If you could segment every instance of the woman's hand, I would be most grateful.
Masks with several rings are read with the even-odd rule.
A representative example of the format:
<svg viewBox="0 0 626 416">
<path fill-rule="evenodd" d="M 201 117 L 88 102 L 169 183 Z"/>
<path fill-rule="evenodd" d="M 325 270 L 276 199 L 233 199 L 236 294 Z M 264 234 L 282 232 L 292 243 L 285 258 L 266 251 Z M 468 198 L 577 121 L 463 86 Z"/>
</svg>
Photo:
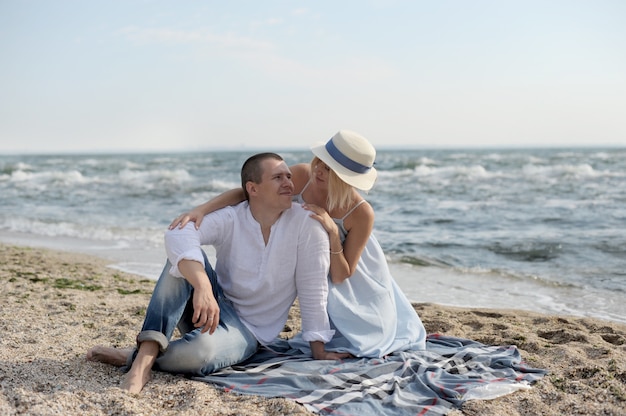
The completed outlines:
<svg viewBox="0 0 626 416">
<path fill-rule="evenodd" d="M 193 208 L 190 212 L 184 213 L 175 218 L 169 226 L 168 228 L 171 230 L 177 227 L 181 229 L 184 228 L 187 223 L 191 221 L 195 223 L 195 228 L 198 230 L 203 219 L 205 214 L 202 210 L 198 208 Z"/>
<path fill-rule="evenodd" d="M 329 235 L 332 235 L 332 233 L 337 231 L 337 226 L 326 210 L 323 208 L 314 204 L 309 204 L 305 203 L 301 206 L 305 209 L 312 212 L 310 217 L 320 222 Z"/>
</svg>

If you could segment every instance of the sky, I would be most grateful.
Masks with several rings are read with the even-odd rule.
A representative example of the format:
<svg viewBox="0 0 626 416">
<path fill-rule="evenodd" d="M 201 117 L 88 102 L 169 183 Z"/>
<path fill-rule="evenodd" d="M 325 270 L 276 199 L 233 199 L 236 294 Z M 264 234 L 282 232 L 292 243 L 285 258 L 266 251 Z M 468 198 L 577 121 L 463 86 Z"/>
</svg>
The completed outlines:
<svg viewBox="0 0 626 416">
<path fill-rule="evenodd" d="M 53 0 L 0 0 L 0 154 L 23 153 L 186 151 L 221 149 L 306 149 L 315 143 L 328 140 L 339 128 L 359 132 L 380 149 L 390 148 L 626 146 L 626 0 L 407 0 L 261 1 Z"/>
</svg>

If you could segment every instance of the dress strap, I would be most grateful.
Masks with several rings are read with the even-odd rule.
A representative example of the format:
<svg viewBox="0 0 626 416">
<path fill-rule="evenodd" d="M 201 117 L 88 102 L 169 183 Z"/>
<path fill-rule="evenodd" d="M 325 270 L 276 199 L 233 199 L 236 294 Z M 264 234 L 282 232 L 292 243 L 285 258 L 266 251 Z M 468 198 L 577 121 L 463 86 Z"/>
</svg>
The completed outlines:
<svg viewBox="0 0 626 416">
<path fill-rule="evenodd" d="M 303 188 L 300 193 L 301 196 L 308 187 L 311 182 L 311 180 L 307 181 L 307 182 Z"/>
<path fill-rule="evenodd" d="M 348 211 L 341 219 L 341 221 L 346 220 L 344 219 L 348 216 L 357 208 L 362 204 L 366 202 L 366 201 L 367 200 L 363 199 Z"/>
<path fill-rule="evenodd" d="M 302 204 L 305 203 L 303 196 L 304 191 L 305 191 L 311 182 L 310 179 L 305 185 L 299 194 L 293 196 L 292 200 L 295 202 Z"/>
</svg>

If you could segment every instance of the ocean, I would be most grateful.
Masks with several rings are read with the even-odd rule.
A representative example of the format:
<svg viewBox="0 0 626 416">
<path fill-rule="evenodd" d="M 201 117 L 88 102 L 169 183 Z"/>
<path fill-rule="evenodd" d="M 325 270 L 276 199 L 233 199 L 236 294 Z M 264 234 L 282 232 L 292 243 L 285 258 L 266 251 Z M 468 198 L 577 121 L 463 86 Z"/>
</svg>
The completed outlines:
<svg viewBox="0 0 626 416">
<path fill-rule="evenodd" d="M 386 253 L 394 277 L 410 300 L 455 306 L 520 309 L 546 313 L 596 317 L 626 323 L 626 148 L 603 149 L 574 148 L 570 149 L 433 149 L 380 150 L 375 163 L 380 175 L 372 191 L 364 195 L 376 211 L 375 234 Z M 163 234 L 173 217 L 226 190 L 240 186 L 239 168 L 253 150 L 162 154 L 0 155 L 0 242 L 86 253 L 106 258 L 114 268 L 157 279 L 164 262 Z M 311 161 L 311 153 L 307 150 L 279 152 L 289 164 Z"/>
</svg>

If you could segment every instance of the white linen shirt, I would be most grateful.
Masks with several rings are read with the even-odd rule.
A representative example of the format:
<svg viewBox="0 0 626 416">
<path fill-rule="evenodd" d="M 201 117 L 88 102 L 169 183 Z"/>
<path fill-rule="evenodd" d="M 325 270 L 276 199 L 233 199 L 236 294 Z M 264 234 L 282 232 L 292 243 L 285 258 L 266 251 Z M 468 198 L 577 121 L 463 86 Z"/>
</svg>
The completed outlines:
<svg viewBox="0 0 626 416">
<path fill-rule="evenodd" d="M 216 252 L 215 270 L 219 282 L 227 298 L 231 300 L 240 319 L 263 346 L 271 343 L 283 329 L 287 319 L 289 310 L 297 295 L 300 303 L 302 326 L 302 333 L 304 341 L 316 341 L 329 342 L 335 332 L 330 327 L 327 311 L 328 275 L 330 264 L 328 235 L 320 223 L 310 217 L 310 213 L 297 204 L 284 211 L 271 229 L 267 245 L 265 244 L 260 225 L 251 214 L 248 202 L 244 201 L 236 206 L 223 208 L 205 216 L 198 231 L 192 222 L 182 229 L 168 230 L 165 235 L 165 248 L 171 264 L 170 275 L 182 277 L 177 264 L 184 259 L 204 263 L 201 245 L 214 245 Z"/>
</svg>

